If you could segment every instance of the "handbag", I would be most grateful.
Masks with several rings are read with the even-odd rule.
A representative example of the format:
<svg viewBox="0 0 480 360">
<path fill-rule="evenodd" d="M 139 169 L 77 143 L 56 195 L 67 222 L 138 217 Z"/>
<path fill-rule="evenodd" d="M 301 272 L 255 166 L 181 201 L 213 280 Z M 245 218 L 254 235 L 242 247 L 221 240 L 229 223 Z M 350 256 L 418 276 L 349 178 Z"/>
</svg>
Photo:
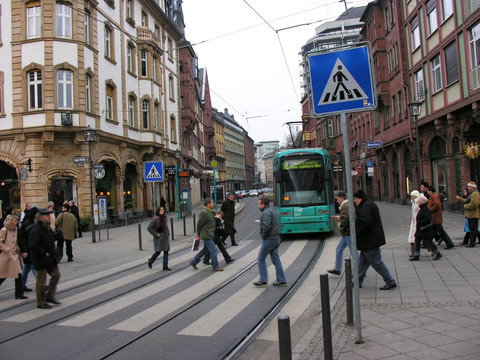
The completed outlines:
<svg viewBox="0 0 480 360">
<path fill-rule="evenodd" d="M 434 225 L 432 224 L 434 223 L 430 223 L 428 224 L 423 226 L 419 226 L 419 230 L 422 231 L 426 230 Z"/>
<path fill-rule="evenodd" d="M 200 243 L 200 239 L 199 235 L 196 235 L 195 239 L 193 240 L 192 247 L 191 251 L 193 252 L 194 251 L 198 251 L 199 249 Z"/>
<path fill-rule="evenodd" d="M 8 230 L 6 230 L 6 232 L 4 240 L 2 242 L 4 245 L 8 234 Z M 0 248 L 0 253 L 2 253 L 2 251 Z"/>
</svg>

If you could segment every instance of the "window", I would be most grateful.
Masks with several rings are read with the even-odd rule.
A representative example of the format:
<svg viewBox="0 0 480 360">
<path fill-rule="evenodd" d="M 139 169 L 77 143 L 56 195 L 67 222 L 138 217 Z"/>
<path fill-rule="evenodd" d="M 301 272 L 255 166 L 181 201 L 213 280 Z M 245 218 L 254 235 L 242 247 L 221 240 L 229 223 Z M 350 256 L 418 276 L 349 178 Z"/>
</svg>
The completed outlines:
<svg viewBox="0 0 480 360">
<path fill-rule="evenodd" d="M 157 130 L 158 124 L 158 111 L 159 107 L 157 103 L 155 103 L 154 106 L 153 123 L 153 129 L 156 130 Z"/>
<path fill-rule="evenodd" d="M 454 41 L 444 49 L 445 59 L 446 74 L 447 86 L 457 81 L 459 77 L 458 72 L 458 66 L 457 51 L 456 42 Z"/>
<path fill-rule="evenodd" d="M 113 29 L 110 25 L 106 25 L 105 28 L 105 56 L 108 58 L 113 59 L 113 53 L 114 55 L 113 48 L 114 50 L 113 43 Z"/>
<path fill-rule="evenodd" d="M 126 3 L 126 18 L 133 18 L 132 5 L 132 0 L 127 0 Z"/>
<path fill-rule="evenodd" d="M 5 114 L 4 95 L 4 74 L 1 70 L 0 72 L 0 117 L 4 117 L 6 116 Z"/>
<path fill-rule="evenodd" d="M 169 58 L 172 58 L 173 53 L 172 55 L 173 47 L 172 40 L 170 39 L 168 39 L 167 44 L 168 48 L 167 51 Z"/>
<path fill-rule="evenodd" d="M 176 124 L 175 117 L 172 115 L 171 114 L 170 121 L 170 141 L 173 142 L 177 142 L 176 133 Z"/>
<path fill-rule="evenodd" d="M 85 87 L 86 105 L 86 110 L 87 112 L 91 112 L 91 76 L 87 74 L 85 78 Z"/>
<path fill-rule="evenodd" d="M 147 75 L 147 52 L 146 50 L 142 50 L 141 53 L 141 76 L 146 77 Z"/>
<path fill-rule="evenodd" d="M 56 36 L 63 38 L 72 38 L 72 14 L 71 7 L 65 4 L 56 4 Z"/>
<path fill-rule="evenodd" d="M 155 35 L 159 40 L 160 36 L 160 29 L 159 25 L 155 24 L 154 31 Z"/>
<path fill-rule="evenodd" d="M 474 25 L 470 31 L 470 51 L 471 65 L 472 69 L 476 68 L 476 67 L 480 66 L 480 23 L 478 23 Z"/>
<path fill-rule="evenodd" d="M 441 67 L 441 63 L 440 54 L 439 54 L 433 58 L 431 62 L 432 72 L 432 77 L 433 93 L 435 93 L 441 90 L 442 88 L 442 80 Z"/>
<path fill-rule="evenodd" d="M 117 117 L 116 110 L 116 87 L 114 83 L 110 80 L 107 80 L 106 85 L 106 106 L 105 115 L 106 119 L 112 121 L 116 121 Z"/>
<path fill-rule="evenodd" d="M 135 99 L 131 97 L 129 97 L 128 102 L 128 125 L 132 127 L 134 127 L 135 121 L 135 116 L 134 118 L 135 112 L 135 103 L 134 105 Z"/>
<path fill-rule="evenodd" d="M 330 117 L 330 119 L 328 119 L 328 136 L 329 138 L 333 138 L 334 136 L 333 121 Z"/>
<path fill-rule="evenodd" d="M 90 15 L 87 10 L 85 10 L 84 15 L 84 39 L 85 43 L 89 44 L 90 42 Z"/>
<path fill-rule="evenodd" d="M 451 0 L 441 0 L 442 4 L 442 20 L 444 21 L 450 17 L 453 13 L 453 1 Z"/>
<path fill-rule="evenodd" d="M 425 97 L 424 90 L 424 86 L 423 69 L 421 69 L 415 73 L 415 78 L 416 94 L 417 100 L 422 101 L 423 101 Z"/>
<path fill-rule="evenodd" d="M 132 47 L 129 45 L 127 45 L 127 71 L 132 72 L 133 68 L 133 64 Z"/>
<path fill-rule="evenodd" d="M 148 18 L 147 14 L 143 11 L 142 10 L 141 17 L 141 24 L 143 27 L 147 27 L 148 25 Z"/>
<path fill-rule="evenodd" d="M 149 129 L 149 101 L 147 100 L 143 100 L 142 103 L 142 121 L 143 129 Z"/>
<path fill-rule="evenodd" d="M 436 31 L 438 27 L 437 13 L 436 4 L 436 0 L 429 0 L 426 5 L 427 17 L 428 29 L 428 33 L 429 35 Z"/>
<path fill-rule="evenodd" d="M 37 38 L 41 36 L 41 8 L 40 3 L 34 2 L 35 6 L 31 6 L 27 7 L 27 38 Z"/>
<path fill-rule="evenodd" d="M 58 70 L 57 75 L 57 104 L 58 108 L 73 108 L 73 72 L 68 70 Z"/>
<path fill-rule="evenodd" d="M 152 78 L 155 82 L 157 80 L 156 77 L 157 73 L 156 68 L 156 59 L 157 58 L 153 57 L 152 64 Z"/>
<path fill-rule="evenodd" d="M 114 112 L 113 103 L 113 99 L 111 96 L 107 95 L 106 108 L 106 118 L 110 120 L 113 120 L 113 110 Z"/>
<path fill-rule="evenodd" d="M 169 95 L 171 100 L 174 101 L 175 101 L 174 84 L 173 76 L 171 75 L 169 75 L 169 90 L 170 94 Z"/>
<path fill-rule="evenodd" d="M 420 45 L 420 36 L 419 21 L 417 16 L 415 16 L 410 25 L 411 26 L 412 42 L 412 46 L 413 50 L 417 49 Z"/>
<path fill-rule="evenodd" d="M 28 106 L 29 110 L 40 109 L 42 108 L 42 74 L 40 70 L 36 70 L 28 73 Z"/>
</svg>

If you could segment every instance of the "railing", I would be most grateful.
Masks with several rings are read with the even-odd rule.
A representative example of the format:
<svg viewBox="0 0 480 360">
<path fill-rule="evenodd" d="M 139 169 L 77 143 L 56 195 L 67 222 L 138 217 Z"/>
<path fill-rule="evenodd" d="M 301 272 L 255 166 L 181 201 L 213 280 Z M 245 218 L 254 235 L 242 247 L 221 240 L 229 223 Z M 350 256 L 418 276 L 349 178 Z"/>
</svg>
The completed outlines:
<svg viewBox="0 0 480 360">
<path fill-rule="evenodd" d="M 137 38 L 139 42 L 149 42 L 154 44 L 161 48 L 161 43 L 160 38 L 147 28 L 143 27 L 137 27 Z"/>
</svg>

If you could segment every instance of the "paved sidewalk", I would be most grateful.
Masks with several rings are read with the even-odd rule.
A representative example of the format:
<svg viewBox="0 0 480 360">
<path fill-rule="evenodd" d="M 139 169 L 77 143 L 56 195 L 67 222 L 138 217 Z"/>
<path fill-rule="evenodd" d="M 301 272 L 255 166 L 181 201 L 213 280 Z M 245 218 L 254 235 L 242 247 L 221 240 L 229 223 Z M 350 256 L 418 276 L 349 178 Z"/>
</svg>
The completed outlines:
<svg viewBox="0 0 480 360">
<path fill-rule="evenodd" d="M 383 280 L 370 268 L 360 291 L 361 315 L 361 338 L 364 344 L 355 344 L 358 337 L 356 326 L 346 326 L 346 311 L 344 287 L 344 276 L 330 276 L 331 299 L 333 351 L 333 358 L 338 360 L 363 359 L 479 359 L 480 343 L 480 267 L 480 245 L 474 248 L 466 248 L 458 246 L 451 250 L 443 250 L 444 243 L 439 248 L 445 257 L 438 261 L 433 261 L 428 251 L 423 251 L 420 262 L 409 262 L 407 242 L 409 207 L 386 203 L 378 203 L 385 228 L 392 228 L 390 224 L 399 224 L 387 232 L 387 245 L 382 248 L 382 256 L 392 274 L 397 280 L 399 288 L 388 291 L 379 291 L 378 288 L 383 285 Z M 322 319 L 320 315 L 310 329 L 296 345 L 294 349 L 294 360 L 324 359 L 322 328 Z M 444 227 L 456 246 L 463 240 L 464 215 L 444 212 Z"/>
</svg>

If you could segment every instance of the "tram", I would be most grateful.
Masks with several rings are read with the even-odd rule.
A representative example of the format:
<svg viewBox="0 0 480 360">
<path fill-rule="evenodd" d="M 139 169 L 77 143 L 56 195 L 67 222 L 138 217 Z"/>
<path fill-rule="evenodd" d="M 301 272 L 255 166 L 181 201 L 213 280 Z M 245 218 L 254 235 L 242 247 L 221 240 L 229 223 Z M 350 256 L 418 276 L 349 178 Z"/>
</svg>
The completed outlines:
<svg viewBox="0 0 480 360">
<path fill-rule="evenodd" d="M 335 200 L 333 192 L 331 159 L 328 151 L 320 148 L 289 149 L 276 153 L 273 158 L 274 197 L 274 210 L 280 218 L 280 234 L 285 235 L 291 234 L 329 232 L 333 230 L 334 220 L 330 217 L 335 214 Z"/>
</svg>

